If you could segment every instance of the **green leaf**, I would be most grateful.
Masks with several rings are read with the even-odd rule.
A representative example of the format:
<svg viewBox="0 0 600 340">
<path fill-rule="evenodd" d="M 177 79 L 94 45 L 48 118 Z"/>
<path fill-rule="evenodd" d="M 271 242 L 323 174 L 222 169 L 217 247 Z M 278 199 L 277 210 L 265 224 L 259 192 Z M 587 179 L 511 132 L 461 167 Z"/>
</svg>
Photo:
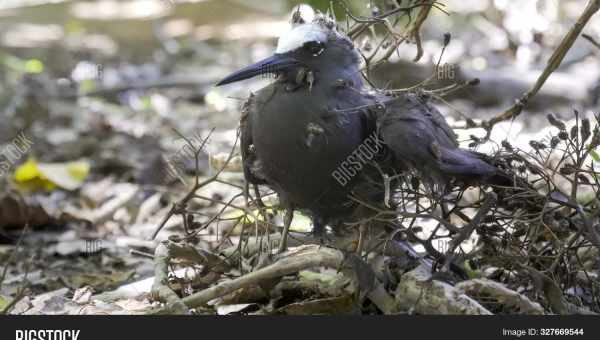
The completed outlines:
<svg viewBox="0 0 600 340">
<path fill-rule="evenodd" d="M 65 25 L 65 30 L 69 33 L 81 33 L 85 31 L 84 27 L 82 23 L 82 22 L 75 20 L 69 20 Z"/>
<path fill-rule="evenodd" d="M 79 85 L 80 91 L 80 92 L 85 93 L 91 92 L 95 90 L 96 88 L 96 82 L 92 79 L 84 79 L 84 81 L 83 79 Z"/>
<path fill-rule="evenodd" d="M 10 299 L 2 295 L 0 295 L 0 312 L 4 311 L 4 310 L 8 305 L 10 303 Z"/>
<path fill-rule="evenodd" d="M 144 96 L 143 98 L 142 96 L 142 101 L 144 111 L 145 110 L 150 110 L 152 107 L 152 102 L 150 96 Z"/>
<path fill-rule="evenodd" d="M 42 73 L 44 69 L 44 65 L 40 60 L 36 59 L 30 59 L 25 62 L 25 70 L 27 73 L 36 74 Z"/>
<path fill-rule="evenodd" d="M 600 155 L 595 151 L 597 150 L 591 149 L 590 150 L 590 154 L 594 161 L 600 163 Z"/>
</svg>

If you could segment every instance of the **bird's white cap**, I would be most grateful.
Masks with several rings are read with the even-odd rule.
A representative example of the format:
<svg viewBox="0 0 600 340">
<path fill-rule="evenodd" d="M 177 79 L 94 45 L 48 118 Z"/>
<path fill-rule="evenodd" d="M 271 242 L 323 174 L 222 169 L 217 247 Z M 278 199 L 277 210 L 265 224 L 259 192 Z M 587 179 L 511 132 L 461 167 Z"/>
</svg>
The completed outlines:
<svg viewBox="0 0 600 340">
<path fill-rule="evenodd" d="M 303 4 L 297 6 L 292 12 L 291 29 L 282 34 L 278 41 L 276 53 L 284 53 L 292 51 L 301 47 L 307 42 L 314 41 L 325 43 L 328 37 L 335 25 L 335 22 L 320 13 L 315 11 L 311 6 Z"/>
<path fill-rule="evenodd" d="M 328 36 L 327 32 L 322 25 L 310 22 L 312 23 L 298 24 L 289 31 L 285 33 L 279 38 L 277 46 L 276 53 L 285 53 L 301 47 L 307 42 L 316 41 L 323 43 L 327 41 Z"/>
</svg>

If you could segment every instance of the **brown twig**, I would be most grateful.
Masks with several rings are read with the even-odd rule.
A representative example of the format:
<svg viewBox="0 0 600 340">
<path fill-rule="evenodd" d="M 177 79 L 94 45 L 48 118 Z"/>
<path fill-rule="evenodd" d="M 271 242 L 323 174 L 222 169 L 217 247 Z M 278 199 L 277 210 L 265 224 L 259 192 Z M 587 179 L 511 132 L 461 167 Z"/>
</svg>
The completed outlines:
<svg viewBox="0 0 600 340">
<path fill-rule="evenodd" d="M 239 133 L 236 139 L 227 159 L 222 166 L 214 175 L 203 181 L 200 181 L 198 176 L 199 168 L 199 155 L 205 145 L 209 139 L 214 129 L 212 129 L 197 149 L 191 142 L 184 137 L 189 146 L 193 148 L 195 155 L 196 173 L 194 186 L 192 188 L 181 200 L 174 204 L 153 233 L 150 239 L 155 239 L 158 234 L 174 214 L 183 214 L 188 203 L 190 201 L 195 197 L 197 191 L 201 188 L 217 180 L 228 164 L 234 156 L 236 147 L 239 140 Z"/>
<path fill-rule="evenodd" d="M 364 57 L 365 61 L 365 69 L 369 70 L 385 61 L 389 59 L 402 43 L 412 38 L 416 44 L 417 52 L 414 61 L 418 61 L 422 57 L 423 53 L 420 31 L 432 8 L 435 8 L 447 14 L 443 8 L 444 4 L 434 1 L 422 0 L 412 5 L 403 7 L 398 7 L 381 14 L 368 17 L 361 17 L 354 15 L 344 1 L 339 1 L 346 13 L 347 17 L 351 18 L 357 24 L 347 31 L 347 34 L 350 38 L 355 39 L 366 30 L 375 25 L 382 25 L 387 31 L 386 36 L 380 41 L 375 49 L 368 57 Z M 396 31 L 394 27 L 398 21 L 390 22 L 389 18 L 400 13 L 408 14 L 413 10 L 419 8 L 418 14 L 414 22 L 411 18 L 409 28 L 402 34 Z M 388 49 L 383 56 L 373 63 L 373 59 L 384 45 L 387 44 L 389 38 L 393 39 L 392 45 L 387 47 Z"/>
<path fill-rule="evenodd" d="M 456 248 L 471 236 L 474 231 L 481 223 L 490 210 L 494 206 L 498 199 L 496 194 L 492 192 L 487 193 L 484 201 L 477 213 L 471 220 L 469 224 L 461 229 L 459 233 L 451 240 L 450 245 L 448 251 L 446 255 L 446 262 L 444 265 L 444 270 L 449 270 L 451 264 L 456 256 L 455 252 Z"/>
</svg>

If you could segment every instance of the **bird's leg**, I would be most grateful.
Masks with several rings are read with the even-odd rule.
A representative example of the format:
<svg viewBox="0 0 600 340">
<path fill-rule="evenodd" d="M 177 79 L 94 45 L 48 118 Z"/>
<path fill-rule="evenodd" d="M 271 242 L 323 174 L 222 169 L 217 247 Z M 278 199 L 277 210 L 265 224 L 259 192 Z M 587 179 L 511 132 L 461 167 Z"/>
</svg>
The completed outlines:
<svg viewBox="0 0 600 340">
<path fill-rule="evenodd" d="M 253 190 L 256 198 L 256 202 L 259 208 L 266 208 L 266 206 L 262 200 L 262 196 L 258 187 L 258 185 L 253 184 Z"/>
<path fill-rule="evenodd" d="M 282 232 L 282 234 L 279 246 L 278 253 L 283 253 L 287 248 L 287 238 L 289 231 L 290 226 L 293 218 L 294 209 L 290 208 L 287 208 L 286 211 L 284 218 L 284 228 Z"/>
<path fill-rule="evenodd" d="M 333 241 L 327 236 L 326 228 L 325 230 L 326 224 L 326 223 L 322 218 L 318 217 L 313 217 L 313 229 L 312 233 L 314 238 L 319 240 L 319 246 L 326 245 L 326 241 L 330 243 Z"/>
<path fill-rule="evenodd" d="M 258 185 L 253 184 L 253 188 L 255 196 L 255 200 L 259 210 L 259 212 L 263 217 L 266 223 L 267 222 L 271 222 L 273 215 L 268 213 L 267 207 L 264 203 L 262 199 L 262 196 L 259 189 Z"/>
<path fill-rule="evenodd" d="M 356 252 L 359 257 L 361 256 L 364 249 L 366 234 L 367 227 L 366 223 L 361 223 L 359 227 L 359 237 L 357 245 Z"/>
<path fill-rule="evenodd" d="M 244 182 L 243 193 L 243 195 L 246 207 L 249 207 L 249 200 L 250 202 L 249 193 L 249 183 L 246 179 Z"/>
</svg>

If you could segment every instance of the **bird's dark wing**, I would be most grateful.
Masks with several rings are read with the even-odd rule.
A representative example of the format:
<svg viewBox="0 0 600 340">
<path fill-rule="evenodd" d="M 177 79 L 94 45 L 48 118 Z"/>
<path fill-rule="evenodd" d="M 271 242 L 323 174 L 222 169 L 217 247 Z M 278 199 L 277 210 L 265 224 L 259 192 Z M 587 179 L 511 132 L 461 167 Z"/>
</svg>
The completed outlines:
<svg viewBox="0 0 600 340">
<path fill-rule="evenodd" d="M 254 96 L 252 93 L 247 101 L 243 104 L 239 127 L 240 131 L 240 143 L 244 175 L 247 181 L 252 184 L 266 184 L 264 177 L 260 172 L 260 163 L 256 157 L 253 144 L 252 125 L 252 114 L 257 111 L 254 101 Z"/>
<path fill-rule="evenodd" d="M 437 109 L 428 103 L 426 99 L 414 94 L 407 94 L 402 96 L 396 97 L 384 103 L 386 113 L 384 117 L 386 124 L 381 123 L 380 126 L 402 122 L 413 122 L 404 127 L 410 129 L 417 128 L 419 133 L 430 136 L 431 142 L 435 141 L 442 146 L 449 147 L 457 147 L 458 143 L 455 134 L 444 118 Z"/>
<path fill-rule="evenodd" d="M 434 184 L 446 183 L 453 178 L 468 182 L 485 181 L 498 175 L 498 169 L 481 159 L 480 155 L 474 152 L 459 148 L 455 134 L 440 113 L 424 99 L 412 94 L 407 94 L 385 101 L 383 112 L 378 115 L 378 128 L 380 137 L 393 156 L 398 167 L 417 170 L 423 178 Z"/>
</svg>

